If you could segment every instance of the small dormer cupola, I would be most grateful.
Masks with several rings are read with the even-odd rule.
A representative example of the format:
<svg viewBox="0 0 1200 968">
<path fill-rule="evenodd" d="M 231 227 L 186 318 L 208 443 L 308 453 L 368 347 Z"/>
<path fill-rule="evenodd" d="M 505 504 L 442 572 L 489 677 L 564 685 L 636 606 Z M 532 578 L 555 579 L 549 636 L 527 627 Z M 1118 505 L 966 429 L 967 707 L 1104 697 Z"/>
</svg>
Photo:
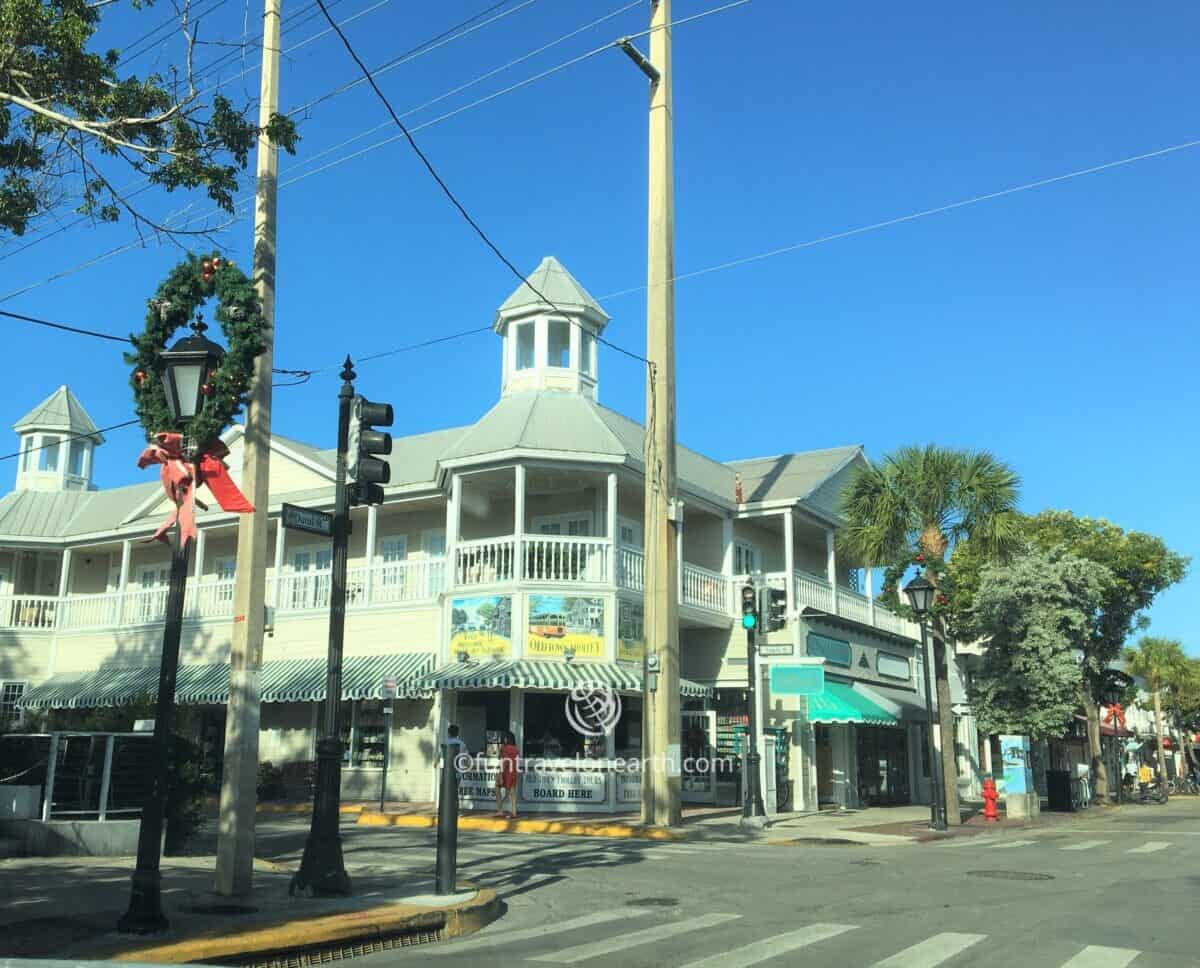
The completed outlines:
<svg viewBox="0 0 1200 968">
<path fill-rule="evenodd" d="M 19 451 L 16 490 L 65 491 L 94 489 L 92 478 L 94 449 L 105 441 L 90 416 L 69 388 L 63 385 L 16 423 L 13 428 L 19 438 Z"/>
<path fill-rule="evenodd" d="M 554 257 L 546 257 L 528 277 L 528 283 L 521 283 L 498 310 L 494 327 L 502 338 L 502 391 L 504 395 L 531 390 L 558 390 L 578 393 L 593 399 L 598 397 L 598 338 L 610 318 L 595 300 Z"/>
</svg>

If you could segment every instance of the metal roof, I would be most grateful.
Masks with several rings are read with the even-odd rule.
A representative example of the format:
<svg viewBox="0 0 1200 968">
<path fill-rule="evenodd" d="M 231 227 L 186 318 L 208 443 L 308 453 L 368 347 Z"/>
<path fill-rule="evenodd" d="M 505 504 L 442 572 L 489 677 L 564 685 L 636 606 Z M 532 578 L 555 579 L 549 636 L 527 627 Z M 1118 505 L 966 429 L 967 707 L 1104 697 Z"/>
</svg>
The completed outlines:
<svg viewBox="0 0 1200 968">
<path fill-rule="evenodd" d="M 864 452 L 861 444 L 787 454 L 772 457 L 731 462 L 724 466 L 742 475 L 744 500 L 747 503 L 787 499 L 802 499 L 814 496 L 821 486 Z M 837 512 L 836 500 L 824 509 Z"/>
<path fill-rule="evenodd" d="M 14 491 L 0 498 L 0 534 L 17 535 L 24 537 L 37 538 L 62 536 L 72 518 L 99 492 L 75 491 L 56 492 L 42 491 Z"/>
<path fill-rule="evenodd" d="M 13 429 L 19 433 L 28 430 L 62 430 L 74 435 L 87 435 L 93 437 L 97 444 L 102 443 L 104 439 L 90 415 L 65 383 L 13 425 Z"/>
<path fill-rule="evenodd" d="M 543 258 L 538 266 L 499 307 L 498 314 L 507 314 L 522 309 L 549 310 L 553 308 L 545 300 L 564 310 L 572 309 L 589 310 L 606 321 L 609 317 L 599 304 L 555 257 L 549 256 Z"/>
</svg>

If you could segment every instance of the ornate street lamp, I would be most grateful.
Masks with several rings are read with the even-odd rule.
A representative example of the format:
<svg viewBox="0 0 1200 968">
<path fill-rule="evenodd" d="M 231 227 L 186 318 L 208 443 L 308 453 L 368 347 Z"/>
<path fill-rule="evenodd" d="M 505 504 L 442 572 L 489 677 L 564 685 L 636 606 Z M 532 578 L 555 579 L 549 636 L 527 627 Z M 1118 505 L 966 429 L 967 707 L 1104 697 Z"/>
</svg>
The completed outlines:
<svg viewBox="0 0 1200 968">
<path fill-rule="evenodd" d="M 172 559 L 166 609 L 154 730 L 155 762 L 151 788 L 142 811 L 139 832 L 136 870 L 133 875 L 129 908 L 118 924 L 119 932 L 145 934 L 165 931 L 169 924 L 162 910 L 160 860 L 166 798 L 169 787 L 170 751 L 175 715 L 175 694 L 191 536 L 184 533 L 181 513 L 173 526 Z M 203 336 L 206 326 L 199 315 L 192 327 L 194 335 L 178 340 L 171 349 L 162 351 L 164 391 L 173 425 L 185 439 L 192 420 L 202 412 L 207 395 L 211 393 L 208 375 L 220 365 L 225 350 Z M 207 442 L 192 442 L 163 458 L 182 465 L 181 472 L 191 475 L 192 487 L 198 479 L 198 446 Z M 179 495 L 181 503 L 189 498 Z"/>
<path fill-rule="evenodd" d="M 940 755 L 933 737 L 934 720 L 930 671 L 933 659 L 932 652 L 927 639 L 926 617 L 931 607 L 936 588 L 920 573 L 902 589 L 919 622 L 922 646 L 927 724 L 928 755 L 932 766 L 931 777 L 933 792 L 931 799 L 931 812 L 930 829 L 942 831 L 947 829 L 943 799 L 944 795 Z"/>
</svg>

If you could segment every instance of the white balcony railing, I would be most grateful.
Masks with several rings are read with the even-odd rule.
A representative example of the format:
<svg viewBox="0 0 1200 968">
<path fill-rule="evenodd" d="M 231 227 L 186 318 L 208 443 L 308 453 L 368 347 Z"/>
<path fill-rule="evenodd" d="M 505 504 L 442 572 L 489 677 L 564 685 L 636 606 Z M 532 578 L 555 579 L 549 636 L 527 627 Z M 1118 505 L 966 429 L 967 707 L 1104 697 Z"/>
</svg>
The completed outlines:
<svg viewBox="0 0 1200 968">
<path fill-rule="evenodd" d="M 0 597 L 0 622 L 10 627 L 25 629 L 51 629 L 55 627 L 58 598 L 51 596 L 16 595 Z"/>
<path fill-rule="evenodd" d="M 603 538 L 551 535 L 538 535 L 523 537 L 520 559 L 523 569 L 523 579 L 530 581 L 607 583 L 611 581 L 610 555 L 612 543 Z"/>
<path fill-rule="evenodd" d="M 806 572 L 797 571 L 794 576 L 795 582 L 795 599 L 797 608 L 811 607 L 831 614 L 835 613 L 833 592 L 829 582 L 824 579 Z"/>
<path fill-rule="evenodd" d="M 681 604 L 700 608 L 726 615 L 731 614 L 730 593 L 731 579 L 724 575 L 685 562 L 682 566 L 682 599 Z"/>
<path fill-rule="evenodd" d="M 626 546 L 620 546 L 617 550 L 617 583 L 620 587 L 635 591 L 643 591 L 645 587 L 645 559 L 642 551 Z"/>
<path fill-rule="evenodd" d="M 514 536 L 457 542 L 454 547 L 455 559 L 454 583 L 459 586 L 481 585 L 512 582 L 515 577 L 516 556 L 515 552 L 516 540 Z"/>
</svg>

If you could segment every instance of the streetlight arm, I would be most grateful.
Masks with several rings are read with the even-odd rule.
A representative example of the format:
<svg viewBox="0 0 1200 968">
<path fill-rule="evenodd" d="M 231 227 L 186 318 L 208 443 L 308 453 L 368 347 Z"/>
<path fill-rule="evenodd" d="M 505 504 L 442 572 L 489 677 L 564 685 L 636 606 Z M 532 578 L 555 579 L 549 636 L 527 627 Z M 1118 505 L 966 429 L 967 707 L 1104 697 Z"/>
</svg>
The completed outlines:
<svg viewBox="0 0 1200 968">
<path fill-rule="evenodd" d="M 627 37 L 618 39 L 615 44 L 620 47 L 649 79 L 652 83 L 657 83 L 661 77 L 660 72 L 640 50 Z"/>
</svg>

